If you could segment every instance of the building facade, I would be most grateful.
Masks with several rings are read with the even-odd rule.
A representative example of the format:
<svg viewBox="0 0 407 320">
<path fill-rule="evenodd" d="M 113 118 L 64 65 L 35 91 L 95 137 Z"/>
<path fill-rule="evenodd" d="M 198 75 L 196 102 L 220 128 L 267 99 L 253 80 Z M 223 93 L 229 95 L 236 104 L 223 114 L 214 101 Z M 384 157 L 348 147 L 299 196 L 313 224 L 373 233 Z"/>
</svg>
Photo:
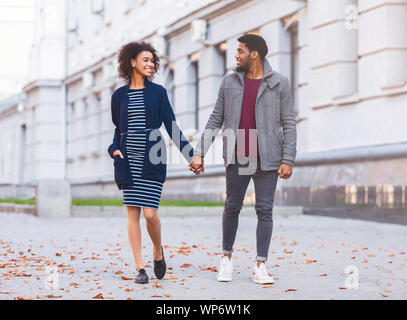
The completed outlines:
<svg viewBox="0 0 407 320">
<path fill-rule="evenodd" d="M 146 0 L 86 0 L 37 0 L 31 80 L 23 89 L 26 99 L 24 110 L 18 116 L 1 113 L 0 123 L 18 123 L 25 130 L 23 139 L 16 134 L 15 145 L 25 152 L 24 163 L 13 161 L 11 170 L 18 173 L 8 176 L 2 174 L 0 182 L 4 185 L 35 185 L 39 179 L 52 177 L 69 180 L 73 197 L 122 197 L 113 180 L 113 163 L 106 150 L 113 136 L 110 108 L 110 98 L 113 91 L 124 83 L 117 76 L 117 54 L 123 44 L 132 41 L 147 40 L 155 46 L 161 58 L 161 68 L 154 81 L 167 87 L 174 111 L 181 128 L 195 146 L 215 103 L 222 78 L 235 64 L 234 56 L 238 44 L 236 38 L 245 33 L 256 33 L 265 38 L 269 47 L 268 58 L 273 68 L 290 79 L 297 117 L 297 159 L 292 178 L 287 181 L 279 180 L 275 203 L 289 205 L 300 205 L 311 210 L 336 210 L 346 208 L 383 212 L 406 209 L 407 134 L 403 127 L 407 117 L 407 0 L 168 0 L 164 1 Z M 205 159 L 205 174 L 196 177 L 187 169 L 187 165 L 167 137 L 169 161 L 168 176 L 163 192 L 164 199 L 222 200 L 226 198 L 221 136 L 218 136 Z M 245 203 L 254 203 L 254 188 L 250 183 Z"/>
</svg>

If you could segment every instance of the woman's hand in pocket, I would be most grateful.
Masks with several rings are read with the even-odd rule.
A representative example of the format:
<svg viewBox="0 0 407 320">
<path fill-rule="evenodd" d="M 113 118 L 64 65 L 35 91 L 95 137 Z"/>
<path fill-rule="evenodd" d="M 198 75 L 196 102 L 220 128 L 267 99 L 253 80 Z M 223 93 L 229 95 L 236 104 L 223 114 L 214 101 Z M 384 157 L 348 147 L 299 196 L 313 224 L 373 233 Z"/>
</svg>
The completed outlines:
<svg viewBox="0 0 407 320">
<path fill-rule="evenodd" d="M 119 155 L 122 160 L 124 158 L 120 150 L 118 149 L 113 152 L 113 156 L 118 155 Z"/>
</svg>

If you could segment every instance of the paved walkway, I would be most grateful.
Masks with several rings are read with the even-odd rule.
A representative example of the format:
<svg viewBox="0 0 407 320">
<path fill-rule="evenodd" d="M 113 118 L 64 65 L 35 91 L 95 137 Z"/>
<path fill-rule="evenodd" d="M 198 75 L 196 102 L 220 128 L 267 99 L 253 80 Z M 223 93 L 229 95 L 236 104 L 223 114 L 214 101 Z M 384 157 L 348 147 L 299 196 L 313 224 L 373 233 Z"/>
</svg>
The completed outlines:
<svg viewBox="0 0 407 320">
<path fill-rule="evenodd" d="M 37 299 L 90 299 L 97 297 L 108 299 L 341 299 L 407 299 L 407 247 L 407 226 L 312 216 L 274 216 L 274 229 L 267 270 L 278 280 L 271 287 L 253 284 L 252 268 L 255 251 L 255 239 L 256 217 L 241 216 L 235 249 L 234 264 L 234 281 L 230 283 L 216 283 L 216 270 L 221 253 L 221 217 L 163 217 L 162 221 L 166 258 L 169 269 L 165 279 L 159 281 L 154 278 L 151 265 L 152 247 L 143 222 L 143 253 L 150 266 L 146 269 L 150 277 L 150 284 L 137 286 L 132 280 L 135 274 L 133 260 L 127 239 L 125 218 L 90 218 L 46 219 L 24 214 L 0 213 L 0 299 L 30 298 Z M 351 289 L 352 281 L 356 276 L 359 280 L 359 289 Z"/>
</svg>

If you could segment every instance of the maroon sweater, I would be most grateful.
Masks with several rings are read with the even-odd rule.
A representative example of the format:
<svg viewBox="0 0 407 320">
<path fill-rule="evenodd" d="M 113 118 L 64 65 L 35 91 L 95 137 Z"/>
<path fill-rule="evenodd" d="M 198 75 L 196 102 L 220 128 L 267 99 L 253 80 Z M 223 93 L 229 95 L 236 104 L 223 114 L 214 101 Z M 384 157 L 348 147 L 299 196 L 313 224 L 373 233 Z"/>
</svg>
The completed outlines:
<svg viewBox="0 0 407 320">
<path fill-rule="evenodd" d="M 235 150 L 236 155 L 242 155 L 243 151 L 243 142 L 244 144 L 244 155 L 248 158 L 249 154 L 250 143 L 256 143 L 257 145 L 257 159 L 259 159 L 259 154 L 257 138 L 257 134 L 252 133 L 251 139 L 249 139 L 249 129 L 256 129 L 255 108 L 256 101 L 258 90 L 261 80 L 262 79 L 250 79 L 245 76 L 244 81 L 244 90 L 240 122 L 239 129 L 244 129 L 244 136 L 238 132 L 237 138 L 237 142 Z M 250 155 L 251 158 L 255 158 L 256 156 Z M 239 150 L 237 149 L 239 144 Z"/>
</svg>

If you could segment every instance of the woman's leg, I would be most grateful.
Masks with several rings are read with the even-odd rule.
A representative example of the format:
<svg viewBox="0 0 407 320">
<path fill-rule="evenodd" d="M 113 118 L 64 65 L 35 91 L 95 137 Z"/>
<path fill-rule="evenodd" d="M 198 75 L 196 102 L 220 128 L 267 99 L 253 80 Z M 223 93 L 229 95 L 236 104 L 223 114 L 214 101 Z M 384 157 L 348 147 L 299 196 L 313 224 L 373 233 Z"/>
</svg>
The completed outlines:
<svg viewBox="0 0 407 320">
<path fill-rule="evenodd" d="M 142 248 L 142 241 L 140 223 L 140 218 L 141 208 L 139 207 L 127 206 L 127 226 L 128 236 L 134 259 L 136 267 L 136 269 L 143 269 L 144 265 L 142 259 L 141 246 Z"/>
<path fill-rule="evenodd" d="M 147 229 L 153 244 L 153 252 L 154 260 L 161 260 L 162 258 L 161 243 L 161 225 L 160 220 L 157 213 L 157 209 L 144 207 L 143 210 L 144 216 L 146 220 L 146 223 Z"/>
</svg>

